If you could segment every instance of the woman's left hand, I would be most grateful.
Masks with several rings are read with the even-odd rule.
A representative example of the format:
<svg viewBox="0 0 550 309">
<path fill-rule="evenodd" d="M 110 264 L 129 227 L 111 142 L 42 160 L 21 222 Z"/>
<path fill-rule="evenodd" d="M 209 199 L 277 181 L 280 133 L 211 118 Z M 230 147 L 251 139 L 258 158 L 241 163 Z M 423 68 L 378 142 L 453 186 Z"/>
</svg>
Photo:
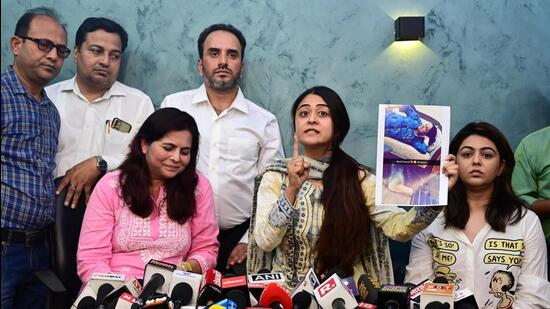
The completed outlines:
<svg viewBox="0 0 550 309">
<path fill-rule="evenodd" d="M 450 154 L 446 156 L 446 162 L 443 166 L 442 170 L 444 175 L 448 177 L 448 189 L 449 191 L 453 188 L 456 183 L 458 179 L 458 166 L 456 162 L 456 158 L 454 155 Z"/>
</svg>

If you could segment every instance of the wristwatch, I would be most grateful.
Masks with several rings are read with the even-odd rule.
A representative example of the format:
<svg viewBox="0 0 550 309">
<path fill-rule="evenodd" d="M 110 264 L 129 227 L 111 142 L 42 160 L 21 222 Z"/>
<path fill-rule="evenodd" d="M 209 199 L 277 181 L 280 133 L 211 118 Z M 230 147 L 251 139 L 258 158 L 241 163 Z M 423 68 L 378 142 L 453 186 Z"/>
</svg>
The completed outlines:
<svg viewBox="0 0 550 309">
<path fill-rule="evenodd" d="M 108 167 L 107 163 L 102 157 L 98 155 L 99 156 L 95 156 L 96 160 L 96 166 L 101 173 L 103 173 L 107 171 L 107 167 Z"/>
</svg>

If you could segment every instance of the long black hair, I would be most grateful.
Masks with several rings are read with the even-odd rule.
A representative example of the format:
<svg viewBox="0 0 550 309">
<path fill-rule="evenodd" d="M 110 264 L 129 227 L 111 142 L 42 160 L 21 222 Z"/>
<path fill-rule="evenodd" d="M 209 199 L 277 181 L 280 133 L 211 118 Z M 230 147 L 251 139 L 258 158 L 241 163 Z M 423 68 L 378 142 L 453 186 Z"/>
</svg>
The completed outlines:
<svg viewBox="0 0 550 309">
<path fill-rule="evenodd" d="M 165 182 L 166 193 L 167 213 L 169 218 L 181 224 L 185 223 L 196 211 L 195 191 L 198 181 L 198 177 L 196 173 L 196 168 L 199 140 L 199 132 L 195 120 L 187 113 L 175 108 L 163 108 L 156 111 L 147 118 L 132 141 L 126 160 L 119 166 L 120 172 L 119 181 L 121 185 L 121 193 L 124 201 L 133 213 L 140 217 L 145 218 L 151 214 L 154 208 L 154 202 L 151 198 L 149 188 L 151 184 L 151 174 L 141 147 L 142 139 L 148 145 L 160 139 L 170 131 L 190 131 L 192 138 L 190 160 L 184 171 Z"/>
<path fill-rule="evenodd" d="M 294 129 L 296 129 L 295 120 L 297 109 L 299 105 L 307 95 L 312 94 L 320 96 L 328 106 L 330 112 L 333 125 L 332 154 L 328 168 L 323 172 L 323 191 L 320 198 L 324 208 L 324 216 L 316 249 L 317 256 L 315 263 L 316 270 L 320 273 L 324 273 L 332 269 L 340 269 L 349 274 L 353 274 L 353 266 L 356 260 L 364 251 L 369 244 L 370 218 L 364 195 L 361 186 L 362 179 L 359 178 L 360 165 L 350 156 L 342 150 L 340 146 L 349 130 L 350 122 L 344 103 L 335 91 L 327 87 L 317 86 L 307 90 L 298 97 L 292 106 L 292 117 L 294 121 Z M 367 176 L 364 172 L 363 178 Z"/>
<path fill-rule="evenodd" d="M 501 174 L 496 177 L 493 192 L 490 203 L 485 213 L 485 218 L 494 231 L 505 232 L 506 224 L 514 224 L 520 221 L 525 213 L 525 203 L 515 195 L 512 189 L 511 182 L 512 172 L 515 165 L 515 161 L 513 152 L 507 140 L 500 130 L 494 126 L 486 122 L 471 122 L 461 129 L 455 136 L 450 144 L 449 153 L 456 156 L 460 146 L 465 139 L 472 135 L 478 135 L 486 138 L 492 141 L 497 148 L 501 161 L 504 162 L 504 168 Z M 449 193 L 449 205 L 445 209 L 445 226 L 453 226 L 460 229 L 464 229 L 470 216 L 464 183 L 459 179 L 453 188 Z"/>
</svg>

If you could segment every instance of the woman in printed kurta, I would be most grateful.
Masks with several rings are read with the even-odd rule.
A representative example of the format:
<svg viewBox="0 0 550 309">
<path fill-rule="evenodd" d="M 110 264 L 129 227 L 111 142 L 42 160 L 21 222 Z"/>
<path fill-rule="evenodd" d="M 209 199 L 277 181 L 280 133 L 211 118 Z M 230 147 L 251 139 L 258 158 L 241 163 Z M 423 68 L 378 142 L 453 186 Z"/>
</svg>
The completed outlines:
<svg viewBox="0 0 550 309">
<path fill-rule="evenodd" d="M 457 134 L 451 143 L 448 160 L 443 169 L 451 172 L 449 204 L 432 225 L 414 237 L 405 281 L 415 283 L 419 283 L 425 279 L 432 279 L 436 276 L 443 276 L 458 289 L 468 288 L 474 293 L 478 306 L 482 308 L 550 308 L 550 284 L 547 280 L 547 253 L 540 221 L 533 212 L 525 208 L 523 202 L 514 195 L 511 189 L 511 174 L 515 163 L 512 151 L 506 139 L 498 129 L 488 123 L 476 122 L 467 125 Z"/>
<path fill-rule="evenodd" d="M 349 129 L 349 118 L 343 102 L 335 92 L 325 87 L 314 87 L 303 93 L 295 102 L 292 111 L 295 123 L 295 136 L 293 157 L 269 167 L 259 183 L 251 224 L 249 244 L 248 271 L 253 273 L 265 268 L 286 274 L 286 287 L 292 288 L 303 278 L 311 267 L 319 274 L 336 271 L 343 275 L 357 278 L 364 273 L 380 283 L 393 283 L 393 276 L 387 236 L 397 240 L 405 241 L 424 228 L 436 217 L 439 209 L 434 207 L 413 208 L 407 212 L 397 207 L 378 207 L 374 205 L 375 181 L 370 169 L 361 165 L 339 148 Z M 298 155 L 299 144 L 303 145 L 303 155 Z"/>
<path fill-rule="evenodd" d="M 199 135 L 195 120 L 186 113 L 172 108 L 157 110 L 146 120 L 132 141 L 130 153 L 117 171 L 107 173 L 97 184 L 88 203 L 82 226 L 77 257 L 77 271 L 84 284 L 89 280 L 94 272 L 110 272 L 142 278 L 145 265 L 151 258 L 178 265 L 182 262 L 188 271 L 200 273 L 215 266 L 218 248 L 217 235 L 218 229 L 213 202 L 212 190 L 208 180 L 195 171 Z"/>
</svg>

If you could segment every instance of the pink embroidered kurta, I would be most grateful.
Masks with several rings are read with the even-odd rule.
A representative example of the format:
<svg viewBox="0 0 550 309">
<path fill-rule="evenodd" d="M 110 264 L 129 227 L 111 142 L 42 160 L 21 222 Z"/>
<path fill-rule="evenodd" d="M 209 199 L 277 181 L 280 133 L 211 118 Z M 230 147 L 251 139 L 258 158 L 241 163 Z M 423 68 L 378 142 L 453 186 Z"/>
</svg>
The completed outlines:
<svg viewBox="0 0 550 309">
<path fill-rule="evenodd" d="M 83 283 L 87 282 L 94 272 L 111 272 L 124 275 L 128 278 L 132 277 L 143 278 L 145 264 L 151 259 L 155 259 L 174 264 L 178 264 L 182 261 L 193 259 L 198 261 L 203 271 L 215 266 L 219 245 L 217 239 L 218 227 L 213 200 L 213 194 L 210 184 L 206 178 L 200 174 L 196 190 L 196 215 L 182 225 L 168 218 L 165 200 L 165 188 L 161 187 L 153 212 L 148 218 L 142 218 L 132 213 L 121 198 L 118 178 L 120 171 L 114 171 L 106 174 L 97 184 L 91 196 L 86 209 L 81 230 L 77 255 L 77 272 Z"/>
</svg>

